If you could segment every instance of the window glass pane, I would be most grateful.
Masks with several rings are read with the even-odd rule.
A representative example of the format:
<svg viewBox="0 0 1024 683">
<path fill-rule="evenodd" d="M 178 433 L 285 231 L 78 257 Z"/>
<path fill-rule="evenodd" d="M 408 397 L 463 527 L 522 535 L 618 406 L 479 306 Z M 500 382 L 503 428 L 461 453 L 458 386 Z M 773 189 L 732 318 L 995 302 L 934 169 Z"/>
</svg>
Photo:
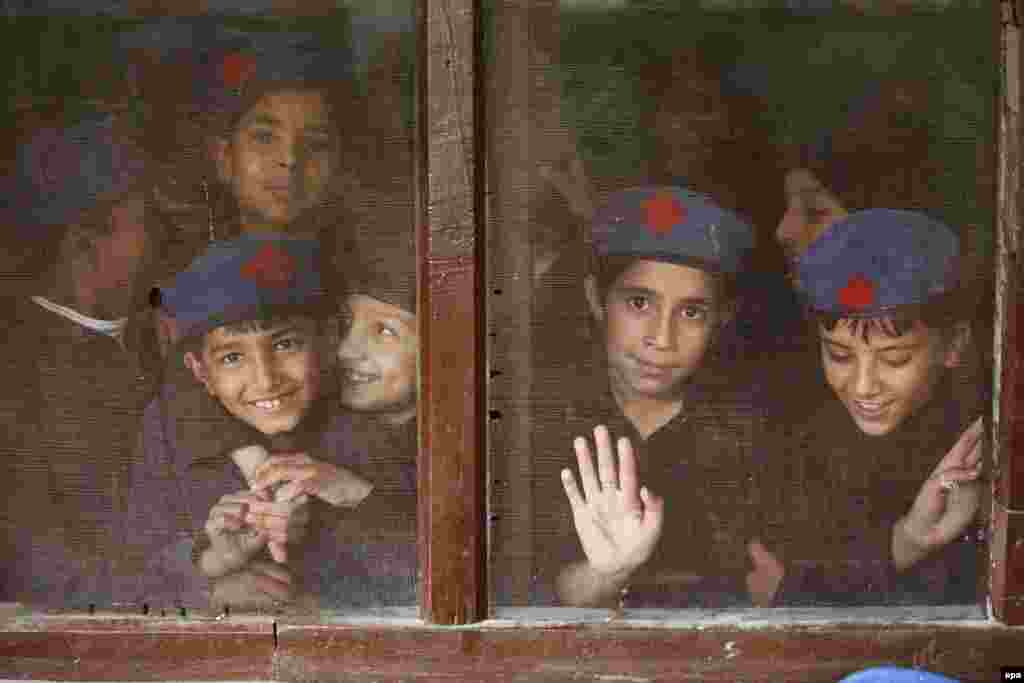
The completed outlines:
<svg viewBox="0 0 1024 683">
<path fill-rule="evenodd" d="M 998 72 L 993 7 L 981 2 L 709 2 L 549 2 L 520 11 L 489 3 L 485 43 L 490 95 L 488 305 L 491 329 L 490 420 L 491 586 L 496 605 L 575 605 L 675 607 L 972 603 L 984 581 L 984 447 L 975 448 L 971 424 L 988 412 L 993 300 L 991 285 L 995 187 L 993 100 Z M 582 435 L 592 451 L 596 424 L 609 427 L 609 457 L 580 472 L 572 439 Z M 566 468 L 581 485 L 579 505 L 571 505 L 560 474 Z M 619 437 L 629 437 L 633 456 L 615 450 Z"/>
<path fill-rule="evenodd" d="M 412 3 L 353 3 L 336 9 L 314 4 L 300 13 L 144 18 L 51 8 L 49 15 L 12 13 L 2 30 L 12 58 L 6 61 L 8 158 L 3 256 L 6 376 L 17 389 L 0 402 L 3 517 L 0 600 L 65 609 L 291 609 L 413 605 L 416 599 L 415 485 L 417 355 L 412 165 Z"/>
</svg>

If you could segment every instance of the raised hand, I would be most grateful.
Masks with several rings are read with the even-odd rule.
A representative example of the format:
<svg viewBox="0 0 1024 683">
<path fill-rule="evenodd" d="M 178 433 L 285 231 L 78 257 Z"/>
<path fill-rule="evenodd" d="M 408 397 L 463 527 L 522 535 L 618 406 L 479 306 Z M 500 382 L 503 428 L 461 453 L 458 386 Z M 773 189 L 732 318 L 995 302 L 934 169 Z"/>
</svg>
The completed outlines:
<svg viewBox="0 0 1024 683">
<path fill-rule="evenodd" d="M 784 565 L 757 539 L 749 542 L 747 546 L 748 551 L 754 569 L 746 575 L 746 585 L 753 604 L 762 607 L 770 607 L 785 573 Z"/>
<path fill-rule="evenodd" d="M 647 561 L 653 552 L 661 533 L 663 520 L 663 501 L 638 483 L 634 452 L 628 439 L 620 438 L 617 445 L 618 466 L 612 452 L 611 437 L 604 425 L 593 430 L 597 453 L 597 473 L 586 438 L 577 437 L 574 442 L 582 489 L 582 495 L 571 470 L 562 470 L 562 481 L 571 506 L 575 526 L 591 570 L 605 576 L 626 577 Z"/>
<path fill-rule="evenodd" d="M 960 437 L 957 442 L 938 464 L 922 486 L 909 512 L 894 526 L 892 547 L 894 564 L 901 569 L 906 569 L 931 552 L 944 546 L 962 534 L 973 519 L 980 505 L 982 486 L 979 480 L 982 470 L 982 421 L 980 417 Z"/>
<path fill-rule="evenodd" d="M 595 214 L 595 203 L 592 189 L 581 159 L 573 152 L 569 159 L 562 163 L 539 166 L 538 170 L 541 177 L 553 187 L 566 201 L 570 211 L 584 222 L 589 224 Z"/>
</svg>

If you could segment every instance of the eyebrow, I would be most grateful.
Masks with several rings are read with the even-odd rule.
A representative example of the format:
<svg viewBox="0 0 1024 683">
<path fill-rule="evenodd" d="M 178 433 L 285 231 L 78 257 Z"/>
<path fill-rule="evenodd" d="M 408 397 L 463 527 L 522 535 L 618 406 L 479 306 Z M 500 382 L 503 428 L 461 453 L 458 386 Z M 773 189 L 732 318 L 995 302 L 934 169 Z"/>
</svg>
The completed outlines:
<svg viewBox="0 0 1024 683">
<path fill-rule="evenodd" d="M 284 124 L 281 120 L 267 113 L 258 113 L 253 116 L 248 125 L 253 126 L 260 125 L 274 127 L 279 127 Z M 320 120 L 304 126 L 302 130 L 307 133 L 329 134 L 331 129 L 328 123 Z"/>
<path fill-rule="evenodd" d="M 664 297 L 657 291 L 642 287 L 628 286 L 620 286 L 615 291 L 621 295 L 627 296 L 634 295 L 642 295 L 654 298 L 663 299 Z M 696 305 L 713 306 L 713 300 L 706 297 L 685 297 L 678 302 L 682 305 Z"/>
<path fill-rule="evenodd" d="M 248 125 L 280 126 L 281 125 L 281 121 L 269 114 L 263 113 L 253 115 L 255 116 L 249 121 Z"/>
<path fill-rule="evenodd" d="M 272 338 L 277 338 L 295 332 L 304 332 L 299 325 L 293 324 L 289 324 L 276 328 L 266 329 L 239 329 L 228 326 L 222 328 L 225 336 L 234 337 L 251 334 L 267 334 Z M 227 341 L 211 349 L 218 349 L 238 344 L 235 342 Z"/>
</svg>

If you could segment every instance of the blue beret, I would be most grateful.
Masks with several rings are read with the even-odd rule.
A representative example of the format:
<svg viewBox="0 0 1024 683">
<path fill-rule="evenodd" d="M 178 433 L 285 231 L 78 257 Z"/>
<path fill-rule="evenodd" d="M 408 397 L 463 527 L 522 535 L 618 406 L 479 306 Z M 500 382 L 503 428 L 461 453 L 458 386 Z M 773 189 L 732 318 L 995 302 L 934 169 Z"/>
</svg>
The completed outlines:
<svg viewBox="0 0 1024 683">
<path fill-rule="evenodd" d="M 95 113 L 64 129 L 47 128 L 42 130 L 18 150 L 16 193 L 10 200 L 17 222 L 24 225 L 62 226 L 75 222 L 82 211 L 90 207 L 99 199 L 113 197 L 126 192 L 139 183 L 146 169 L 146 161 L 141 149 L 116 134 L 114 115 Z"/>
<path fill-rule="evenodd" d="M 958 283 L 959 238 L 949 227 L 919 212 L 885 209 L 873 209 L 853 213 L 828 227 L 797 260 L 798 286 L 813 310 L 850 317 L 877 317 L 903 306 L 924 304 L 934 297 L 955 288 Z"/>
<path fill-rule="evenodd" d="M 351 76 L 352 60 L 351 51 L 346 47 L 322 45 L 312 34 L 288 32 L 254 32 L 245 34 L 237 33 L 219 36 L 214 45 L 199 56 L 201 76 L 195 80 L 197 97 L 209 111 L 234 116 L 241 114 L 241 108 L 246 102 L 246 92 L 250 89 L 261 92 L 278 84 L 306 84 L 318 86 L 347 79 Z"/>
<path fill-rule="evenodd" d="M 630 256 L 698 267 L 709 271 L 738 272 L 743 255 L 753 246 L 753 232 L 749 225 L 733 213 L 718 206 L 708 197 L 679 187 L 667 186 L 645 186 L 621 191 L 613 195 L 604 207 L 597 212 L 591 229 L 597 256 Z"/>
<path fill-rule="evenodd" d="M 214 243 L 185 270 L 175 277 L 172 285 L 161 292 L 162 304 L 178 324 L 183 338 L 203 335 L 220 326 L 251 320 L 264 319 L 298 309 L 314 310 L 327 303 L 319 266 L 319 243 L 315 240 L 295 238 L 278 233 L 252 233 L 227 241 Z"/>
</svg>

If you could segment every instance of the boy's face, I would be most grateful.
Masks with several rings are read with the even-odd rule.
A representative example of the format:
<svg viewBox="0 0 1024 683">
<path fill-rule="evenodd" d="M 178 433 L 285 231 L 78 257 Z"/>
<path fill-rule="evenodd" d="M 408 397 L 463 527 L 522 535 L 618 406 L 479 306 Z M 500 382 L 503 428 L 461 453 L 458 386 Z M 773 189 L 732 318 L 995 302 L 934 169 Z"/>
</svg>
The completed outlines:
<svg viewBox="0 0 1024 683">
<path fill-rule="evenodd" d="M 350 321 L 347 332 L 338 348 L 338 357 L 342 373 L 342 404 L 351 409 L 362 412 L 387 413 L 402 421 L 415 413 L 417 378 L 418 335 L 415 315 L 399 307 L 365 295 L 353 295 L 348 298 Z"/>
<path fill-rule="evenodd" d="M 111 225 L 110 233 L 95 238 L 89 258 L 85 259 L 86 268 L 76 267 L 76 278 L 87 287 L 92 300 L 90 310 L 94 317 L 112 319 L 130 315 L 140 303 L 141 284 L 151 267 L 156 249 L 153 236 L 147 230 L 145 216 L 145 199 L 140 195 L 135 194 L 126 196 L 111 204 L 109 218 Z"/>
<path fill-rule="evenodd" d="M 327 102 L 318 90 L 295 90 L 271 93 L 264 96 L 244 115 L 229 139 L 215 144 L 214 153 L 221 180 L 229 185 L 238 203 L 243 227 L 250 225 L 284 226 L 304 211 L 316 205 L 324 198 L 333 169 L 336 143 L 330 124 Z"/>
<path fill-rule="evenodd" d="M 239 331 L 226 326 L 215 329 L 205 336 L 200 359 L 190 353 L 186 354 L 186 362 L 211 395 L 220 401 L 228 412 L 267 435 L 291 431 L 301 422 L 318 396 L 319 386 L 319 363 L 316 322 L 306 318 L 298 318 L 260 331 Z"/>
<path fill-rule="evenodd" d="M 959 362 L 961 343 L 943 338 L 942 334 L 917 322 L 911 330 L 897 338 L 872 327 L 866 342 L 861 327 L 853 328 L 848 320 L 840 320 L 832 331 L 819 326 L 823 365 L 827 381 L 861 431 L 868 435 L 879 436 L 891 433 L 930 399 L 944 367 L 952 367 Z"/>
<path fill-rule="evenodd" d="M 809 246 L 819 236 L 835 221 L 847 215 L 846 211 L 832 192 L 822 184 L 810 170 L 801 168 L 788 172 L 785 177 L 785 189 L 787 208 L 776 230 L 776 238 L 784 250 L 790 269 L 791 277 L 796 270 L 791 265 Z"/>
<path fill-rule="evenodd" d="M 623 400 L 671 398 L 681 383 L 698 369 L 719 325 L 719 310 L 711 277 L 704 271 L 690 267 L 649 260 L 638 260 L 617 279 L 608 292 L 602 308 L 592 278 L 588 278 L 587 289 L 592 312 L 598 320 L 604 321 L 606 348 L 612 390 Z"/>
</svg>

